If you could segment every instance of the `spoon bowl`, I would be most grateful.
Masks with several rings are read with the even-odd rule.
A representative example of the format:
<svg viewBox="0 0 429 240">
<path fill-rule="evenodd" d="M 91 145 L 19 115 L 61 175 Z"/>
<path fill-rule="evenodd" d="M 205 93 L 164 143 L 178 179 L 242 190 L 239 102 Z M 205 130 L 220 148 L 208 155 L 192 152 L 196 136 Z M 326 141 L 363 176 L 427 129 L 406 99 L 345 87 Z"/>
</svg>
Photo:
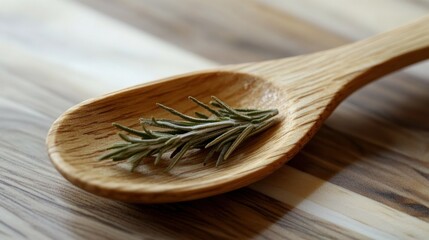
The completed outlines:
<svg viewBox="0 0 429 240">
<path fill-rule="evenodd" d="M 274 129 L 284 128 L 286 121 L 265 132 L 234 153 L 231 158 L 219 167 L 214 167 L 214 163 L 210 163 L 205 166 L 201 163 L 204 151 L 194 153 L 187 156 L 175 168 L 168 172 L 162 172 L 167 163 L 155 166 L 151 164 L 142 164 L 131 173 L 127 165 L 116 162 L 106 161 L 97 161 L 98 157 L 103 154 L 105 148 L 118 141 L 117 130 L 112 127 L 112 122 L 117 122 L 127 126 L 138 127 L 138 119 L 143 116 L 149 117 L 154 116 L 162 118 L 172 117 L 155 105 L 159 102 L 191 115 L 196 110 L 200 111 L 197 106 L 188 100 L 188 96 L 192 95 L 203 101 L 208 102 L 211 95 L 215 95 L 237 107 L 278 108 L 282 114 L 288 109 L 278 99 L 286 99 L 282 91 L 271 83 L 251 75 L 232 72 L 214 71 L 181 76 L 131 88 L 104 96 L 100 98 L 87 101 L 72 108 L 62 115 L 55 123 L 50 135 L 50 140 L 54 143 L 55 147 L 50 148 L 50 154 L 55 166 L 69 180 L 80 187 L 94 193 L 123 201 L 142 202 L 162 202 L 191 199 L 208 196 L 219 191 L 228 191 L 241 186 L 243 180 L 231 181 L 231 176 L 241 175 L 244 171 L 257 171 L 261 166 L 265 165 L 266 151 L 272 151 L 269 141 L 263 140 L 274 137 L 280 139 L 281 132 Z M 219 189 L 219 184 L 223 185 L 225 189 Z"/>
<path fill-rule="evenodd" d="M 343 99 L 357 89 L 369 82 L 400 68 L 425 59 L 429 57 L 429 18 L 425 18 L 411 24 L 366 40 L 334 49 L 308 55 L 270 61 L 227 66 L 213 70 L 182 75 L 147 84 L 140 85 L 86 101 L 70 109 L 60 116 L 51 127 L 47 139 L 48 151 L 53 164 L 64 177 L 79 187 L 98 195 L 122 201 L 152 203 L 183 201 L 205 197 L 237 189 L 261 179 L 276 170 L 295 155 L 315 133 L 322 123 Z M 175 168 L 168 172 L 162 171 L 167 163 L 154 166 L 151 161 L 142 164 L 131 173 L 127 164 L 109 161 L 97 161 L 105 148 L 118 141 L 115 128 L 111 127 L 112 121 L 131 127 L 138 127 L 138 119 L 143 116 L 169 117 L 167 113 L 155 105 L 161 103 L 191 115 L 199 108 L 188 100 L 188 96 L 193 96 L 207 103 L 213 94 L 235 108 L 243 107 L 265 109 L 278 108 L 280 122 L 268 130 L 255 136 L 237 149 L 230 158 L 218 167 L 211 162 L 204 166 L 202 162 L 205 151 L 196 151 L 187 155 Z"/>
</svg>

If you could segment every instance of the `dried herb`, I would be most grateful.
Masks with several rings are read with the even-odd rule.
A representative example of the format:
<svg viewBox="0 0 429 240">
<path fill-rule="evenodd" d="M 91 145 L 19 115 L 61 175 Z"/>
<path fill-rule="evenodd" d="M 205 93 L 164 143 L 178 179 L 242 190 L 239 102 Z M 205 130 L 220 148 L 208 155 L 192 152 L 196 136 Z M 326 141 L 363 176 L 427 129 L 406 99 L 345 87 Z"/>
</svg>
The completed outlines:
<svg viewBox="0 0 429 240">
<path fill-rule="evenodd" d="M 234 109 L 219 99 L 213 96 L 211 101 L 208 105 L 192 97 L 188 98 L 211 114 L 210 116 L 200 112 L 195 112 L 195 116 L 186 115 L 176 110 L 158 103 L 157 105 L 167 111 L 181 119 L 181 120 L 160 119 L 150 118 L 152 119 L 141 118 L 140 123 L 143 130 L 137 130 L 113 122 L 113 126 L 129 134 L 118 133 L 123 142 L 115 144 L 108 148 L 110 152 L 100 157 L 100 160 L 111 159 L 114 161 L 119 161 L 126 160 L 132 164 L 132 171 L 139 165 L 144 158 L 149 157 L 155 157 L 154 164 L 158 164 L 165 153 L 171 152 L 169 165 L 166 170 L 171 170 L 182 158 L 190 149 L 210 149 L 204 161 L 204 165 L 217 153 L 216 167 L 229 157 L 236 148 L 248 138 L 264 130 L 275 123 L 275 117 L 278 113 L 277 109 L 264 110 L 252 109 Z M 151 130 L 150 127 L 156 127 L 163 130 Z"/>
</svg>

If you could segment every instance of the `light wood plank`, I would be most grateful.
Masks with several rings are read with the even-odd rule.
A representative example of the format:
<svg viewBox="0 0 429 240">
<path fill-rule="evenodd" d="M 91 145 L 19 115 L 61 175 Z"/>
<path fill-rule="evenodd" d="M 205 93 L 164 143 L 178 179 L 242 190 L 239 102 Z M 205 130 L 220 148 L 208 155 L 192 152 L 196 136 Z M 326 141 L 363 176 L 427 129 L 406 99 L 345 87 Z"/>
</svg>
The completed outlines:
<svg viewBox="0 0 429 240">
<path fill-rule="evenodd" d="M 145 82 L 159 78 L 212 66 L 211 62 L 202 58 L 169 45 L 147 34 L 138 31 L 111 18 L 101 15 L 94 11 L 72 1 L 55 1 L 49 0 L 21 2 L 10 0 L 2 0 L 0 11 L 3 21 L 0 21 L 0 39 L 3 43 L 4 52 L 8 53 L 7 48 L 19 49 L 26 54 L 59 67 L 68 69 L 92 79 L 88 81 L 77 77 L 73 80 L 80 82 L 76 85 L 92 84 L 86 88 L 97 91 L 94 95 Z M 5 63 L 17 65 L 20 62 L 9 62 L 7 53 L 0 56 Z M 11 51 L 11 58 L 17 52 Z M 18 56 L 15 61 L 23 59 Z"/>
<path fill-rule="evenodd" d="M 274 8 L 282 10 L 286 13 L 294 15 L 334 32 L 349 39 L 361 39 L 391 29 L 420 17 L 426 16 L 429 4 L 420 1 L 384 0 L 366 0 L 355 2 L 344 0 L 313 0 L 293 1 L 271 0 L 255 0 L 261 3 L 271 6 Z"/>
<path fill-rule="evenodd" d="M 327 221 L 360 233 L 370 238 L 377 239 L 407 239 L 411 238 L 422 239 L 429 235 L 428 223 L 422 221 L 382 204 L 348 190 L 299 171 L 290 167 L 284 167 L 265 180 L 252 185 L 251 188 L 260 191 L 278 200 L 291 205 L 299 209 L 316 215 Z"/>
<path fill-rule="evenodd" d="M 307 22 L 312 23 L 335 34 L 336 36 L 340 36 L 348 40 L 360 40 L 381 32 L 386 31 L 421 17 L 427 14 L 429 9 L 429 2 L 425 0 L 408 1 L 396 0 L 367 0 L 356 2 L 345 0 L 315 0 L 293 1 L 271 0 L 254 0 L 269 8 L 273 8 L 285 14 L 294 16 Z M 412 67 L 404 71 L 426 79 L 429 63 L 425 62 Z"/>
<path fill-rule="evenodd" d="M 232 0 L 209 1 L 191 0 L 180 1 L 168 0 L 148 0 L 140 1 L 130 0 L 112 1 L 108 4 L 98 0 L 82 0 L 81 2 L 138 28 L 155 35 L 175 45 L 223 64 L 259 61 L 307 53 L 340 45 L 346 42 L 343 38 L 333 35 L 315 25 L 310 24 L 300 19 L 272 8 L 262 5 L 254 1 Z M 198 10 L 194 11 L 190 10 L 190 6 Z"/>
</svg>

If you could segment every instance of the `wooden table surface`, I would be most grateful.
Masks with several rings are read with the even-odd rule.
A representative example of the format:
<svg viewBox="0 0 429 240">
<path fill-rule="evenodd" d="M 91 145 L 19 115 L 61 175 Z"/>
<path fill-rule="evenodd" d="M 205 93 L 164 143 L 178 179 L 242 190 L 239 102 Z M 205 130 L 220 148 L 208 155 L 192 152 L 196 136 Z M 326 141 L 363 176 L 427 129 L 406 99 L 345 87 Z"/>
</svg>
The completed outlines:
<svg viewBox="0 0 429 240">
<path fill-rule="evenodd" d="M 124 0 L 120 1 L 84 0 L 79 1 L 51 0 L 28 1 L 0 0 L 0 235 L 0 239 L 237 239 L 251 238 L 272 239 L 302 238 L 307 239 L 368 239 L 429 239 L 429 64 L 422 63 L 384 78 L 363 88 L 341 104 L 315 137 L 295 158 L 270 177 L 251 186 L 219 196 L 182 203 L 155 205 L 140 205 L 117 202 L 95 196 L 77 188 L 62 178 L 49 161 L 44 142 L 49 126 L 66 109 L 85 99 L 125 87 L 171 75 L 224 64 L 265 60 L 313 52 L 334 47 L 390 29 L 424 15 L 429 11 L 429 0 L 376 0 L 372 1 L 332 0 L 222 0 L 218 1 L 200 0 Z"/>
</svg>

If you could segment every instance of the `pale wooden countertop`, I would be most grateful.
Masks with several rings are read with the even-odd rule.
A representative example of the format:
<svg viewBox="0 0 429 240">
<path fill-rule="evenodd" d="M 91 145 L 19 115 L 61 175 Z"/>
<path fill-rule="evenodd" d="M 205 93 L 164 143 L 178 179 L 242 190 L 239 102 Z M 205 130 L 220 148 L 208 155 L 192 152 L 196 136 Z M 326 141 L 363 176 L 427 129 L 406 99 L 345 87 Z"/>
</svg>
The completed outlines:
<svg viewBox="0 0 429 240">
<path fill-rule="evenodd" d="M 308 0 L 300 1 L 260 0 L 207 1 L 195 0 L 174 1 L 136 0 L 111 1 L 93 0 L 70 1 L 60 0 L 26 1 L 1 0 L 0 12 L 0 239 L 10 238 L 17 239 L 157 239 L 180 238 L 184 239 L 301 238 L 370 238 L 387 239 L 428 238 L 429 232 L 429 64 L 423 63 L 387 77 L 366 87 L 352 96 L 337 109 L 315 137 L 298 156 L 272 176 L 250 187 L 219 196 L 191 202 L 160 205 L 133 205 L 100 198 L 85 192 L 67 182 L 54 169 L 47 156 L 44 141 L 49 126 L 63 111 L 82 100 L 124 87 L 171 75 L 223 64 L 271 59 L 318 51 L 370 36 L 424 15 L 429 11 L 429 0 L 386 0 L 364 1 Z"/>
</svg>

